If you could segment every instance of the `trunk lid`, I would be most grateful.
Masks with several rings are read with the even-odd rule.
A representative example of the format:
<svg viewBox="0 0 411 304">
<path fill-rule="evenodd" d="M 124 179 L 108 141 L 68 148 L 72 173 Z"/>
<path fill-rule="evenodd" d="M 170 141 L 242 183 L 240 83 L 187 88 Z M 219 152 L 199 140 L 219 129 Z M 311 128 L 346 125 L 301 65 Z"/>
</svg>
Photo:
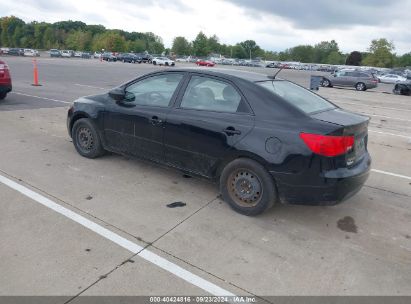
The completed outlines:
<svg viewBox="0 0 411 304">
<path fill-rule="evenodd" d="M 334 109 L 317 113 L 311 115 L 312 118 L 337 125 L 338 127 L 333 133 L 327 135 L 354 136 L 354 147 L 352 150 L 345 154 L 345 162 L 347 166 L 351 166 L 358 162 L 365 154 L 367 150 L 368 138 L 368 125 L 370 118 L 366 116 L 337 108 Z"/>
</svg>

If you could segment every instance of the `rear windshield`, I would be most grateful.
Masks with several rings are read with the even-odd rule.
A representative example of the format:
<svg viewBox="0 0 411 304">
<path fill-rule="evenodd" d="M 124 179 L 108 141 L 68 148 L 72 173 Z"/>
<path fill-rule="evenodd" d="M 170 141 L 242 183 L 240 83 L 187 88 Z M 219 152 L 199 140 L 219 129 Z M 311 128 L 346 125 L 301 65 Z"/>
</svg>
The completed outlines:
<svg viewBox="0 0 411 304">
<path fill-rule="evenodd" d="M 326 100 L 321 97 L 302 87 L 291 82 L 283 80 L 277 80 L 271 81 L 267 81 L 257 82 L 257 84 L 269 90 L 273 93 L 281 97 L 288 102 L 299 109 L 308 114 L 324 111 L 336 108 L 335 106 Z"/>
</svg>

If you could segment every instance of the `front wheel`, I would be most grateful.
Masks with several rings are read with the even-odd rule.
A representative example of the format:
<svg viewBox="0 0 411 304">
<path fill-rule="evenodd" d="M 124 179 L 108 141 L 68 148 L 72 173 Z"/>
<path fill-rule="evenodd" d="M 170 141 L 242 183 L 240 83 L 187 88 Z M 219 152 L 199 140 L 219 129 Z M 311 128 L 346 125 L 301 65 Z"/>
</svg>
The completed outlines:
<svg viewBox="0 0 411 304">
<path fill-rule="evenodd" d="M 355 87 L 357 91 L 365 91 L 366 89 L 366 85 L 364 83 L 360 82 L 358 83 L 357 83 Z"/>
<path fill-rule="evenodd" d="M 157 64 L 154 60 L 153 63 L 153 65 L 156 65 Z"/>
<path fill-rule="evenodd" d="M 6 98 L 7 94 L 6 92 L 2 92 L 1 94 L 0 92 L 0 100 L 2 100 Z"/>
<path fill-rule="evenodd" d="M 72 130 L 72 135 L 73 143 L 78 153 L 83 156 L 89 158 L 95 158 L 104 155 L 105 151 L 102 145 L 101 140 L 98 133 L 97 128 L 93 122 L 87 118 L 81 118 L 74 123 Z"/>
<path fill-rule="evenodd" d="M 240 158 L 231 162 L 224 168 L 220 178 L 220 189 L 223 199 L 236 211 L 242 214 L 250 216 L 260 214 L 272 207 L 277 199 L 277 193 L 273 178 L 261 164 L 253 160 L 245 158 Z"/>
</svg>

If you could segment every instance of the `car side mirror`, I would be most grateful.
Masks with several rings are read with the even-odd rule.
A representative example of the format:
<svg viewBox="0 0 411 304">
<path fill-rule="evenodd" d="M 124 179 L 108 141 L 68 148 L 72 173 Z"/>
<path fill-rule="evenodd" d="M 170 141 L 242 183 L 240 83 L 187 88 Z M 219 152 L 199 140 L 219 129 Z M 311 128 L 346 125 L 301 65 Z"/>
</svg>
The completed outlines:
<svg viewBox="0 0 411 304">
<path fill-rule="evenodd" d="M 126 94 L 124 90 L 124 89 L 119 88 L 115 88 L 111 90 L 110 89 L 109 93 L 108 93 L 111 98 L 118 102 L 124 100 Z"/>
</svg>

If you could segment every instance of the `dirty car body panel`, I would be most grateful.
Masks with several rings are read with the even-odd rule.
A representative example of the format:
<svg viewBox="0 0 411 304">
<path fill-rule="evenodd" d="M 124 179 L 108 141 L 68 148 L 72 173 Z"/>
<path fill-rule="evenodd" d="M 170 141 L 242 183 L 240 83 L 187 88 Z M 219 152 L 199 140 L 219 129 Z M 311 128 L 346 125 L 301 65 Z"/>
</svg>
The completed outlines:
<svg viewBox="0 0 411 304">
<path fill-rule="evenodd" d="M 371 159 L 367 149 L 367 130 L 369 118 L 364 116 L 346 111 L 315 94 L 291 82 L 278 79 L 269 79 L 264 75 L 249 72 L 219 69 L 208 71 L 201 69 L 180 69 L 150 73 L 120 86 L 116 90 L 125 92 L 125 100 L 116 100 L 109 94 L 83 97 L 75 101 L 68 114 L 67 125 L 71 137 L 73 124 L 79 118 L 90 118 L 98 129 L 105 150 L 150 160 L 194 174 L 217 180 L 223 169 L 230 161 L 240 158 L 249 158 L 261 164 L 274 180 L 281 202 L 295 204 L 327 205 L 341 202 L 359 191 L 366 180 L 370 171 Z M 155 83 L 159 92 L 149 91 Z M 133 91 L 132 97 L 127 100 L 127 91 Z M 208 98 L 214 101 L 209 104 L 202 104 Z"/>
</svg>

